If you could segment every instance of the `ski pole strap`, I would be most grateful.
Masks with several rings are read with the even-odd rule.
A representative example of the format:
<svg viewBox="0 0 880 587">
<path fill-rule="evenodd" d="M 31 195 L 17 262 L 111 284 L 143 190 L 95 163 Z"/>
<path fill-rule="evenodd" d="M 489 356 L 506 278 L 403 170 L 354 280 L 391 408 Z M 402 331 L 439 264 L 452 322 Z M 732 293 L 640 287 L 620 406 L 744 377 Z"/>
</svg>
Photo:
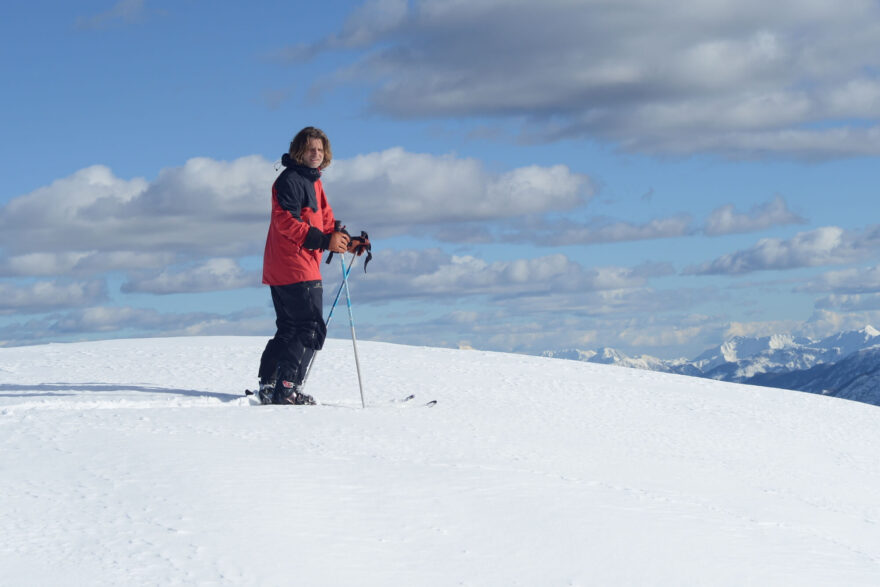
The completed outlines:
<svg viewBox="0 0 880 587">
<path fill-rule="evenodd" d="M 350 241 L 349 250 L 357 256 L 360 256 L 366 252 L 367 256 L 364 265 L 364 271 L 366 272 L 367 265 L 372 259 L 371 244 L 367 232 L 361 230 L 361 235 L 358 237 L 351 237 Z"/>
</svg>

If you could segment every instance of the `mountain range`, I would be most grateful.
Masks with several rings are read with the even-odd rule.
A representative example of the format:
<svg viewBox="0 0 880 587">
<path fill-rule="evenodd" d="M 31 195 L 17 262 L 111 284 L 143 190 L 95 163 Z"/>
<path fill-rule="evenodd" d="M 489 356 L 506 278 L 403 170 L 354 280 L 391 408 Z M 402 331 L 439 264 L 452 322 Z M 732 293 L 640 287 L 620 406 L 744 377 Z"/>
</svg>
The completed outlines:
<svg viewBox="0 0 880 587">
<path fill-rule="evenodd" d="M 693 359 L 666 360 L 646 355 L 631 357 L 617 350 L 605 347 L 592 351 L 573 349 L 543 352 L 544 356 L 569 359 L 686 375 L 739 383 L 783 388 L 827 395 L 880 406 L 880 332 L 868 324 L 862 329 L 842 332 L 820 340 L 784 334 L 761 337 L 734 337 L 715 347 L 708 349 Z"/>
</svg>

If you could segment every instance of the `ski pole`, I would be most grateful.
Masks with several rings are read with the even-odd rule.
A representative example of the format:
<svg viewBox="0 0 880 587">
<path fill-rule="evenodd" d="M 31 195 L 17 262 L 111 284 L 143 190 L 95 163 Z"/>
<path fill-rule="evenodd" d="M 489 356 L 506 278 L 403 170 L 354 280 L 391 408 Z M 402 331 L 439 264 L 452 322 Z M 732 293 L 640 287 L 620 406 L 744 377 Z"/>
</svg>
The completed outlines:
<svg viewBox="0 0 880 587">
<path fill-rule="evenodd" d="M 325 321 L 325 325 L 329 328 L 330 323 L 332 319 L 333 313 L 339 299 L 347 278 L 356 262 L 357 258 L 358 257 L 354 256 L 348 266 L 347 270 L 344 270 L 343 281 L 341 282 L 337 291 L 326 320 Z"/>
<path fill-rule="evenodd" d="M 332 319 L 333 313 L 342 291 L 345 281 L 343 279 L 338 288 L 326 320 L 325 321 L 325 328 L 329 328 L 330 323 Z M 304 378 L 301 385 L 301 389 L 304 390 L 307 381 L 313 366 L 317 353 L 313 353 L 310 358 Z M 358 256 L 354 256 L 349 264 L 344 277 L 349 274 L 356 262 Z"/>
<path fill-rule="evenodd" d="M 343 257 L 340 255 L 343 279 L 343 284 L 345 291 L 351 330 L 352 340 L 357 373 L 361 399 L 362 403 L 362 408 L 365 408 L 364 392 L 361 372 L 357 348 L 355 331 L 350 293 L 347 279 L 348 275 Z"/>
</svg>

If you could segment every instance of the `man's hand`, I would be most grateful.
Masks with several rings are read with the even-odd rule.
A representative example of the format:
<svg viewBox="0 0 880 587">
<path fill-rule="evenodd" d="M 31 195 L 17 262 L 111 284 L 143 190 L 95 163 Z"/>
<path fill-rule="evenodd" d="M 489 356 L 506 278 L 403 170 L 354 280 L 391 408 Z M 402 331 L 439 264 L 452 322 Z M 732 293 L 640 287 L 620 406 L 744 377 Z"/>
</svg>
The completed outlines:
<svg viewBox="0 0 880 587">
<path fill-rule="evenodd" d="M 334 253 L 345 253 L 349 247 L 350 237 L 344 232 L 336 231 L 331 234 L 328 250 Z"/>
</svg>

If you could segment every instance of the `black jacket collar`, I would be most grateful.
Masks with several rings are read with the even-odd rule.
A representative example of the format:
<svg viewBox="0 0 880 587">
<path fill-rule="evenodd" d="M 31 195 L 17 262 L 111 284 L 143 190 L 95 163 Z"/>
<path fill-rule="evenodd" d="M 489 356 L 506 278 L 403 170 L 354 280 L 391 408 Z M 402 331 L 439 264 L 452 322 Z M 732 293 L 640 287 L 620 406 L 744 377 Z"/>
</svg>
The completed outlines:
<svg viewBox="0 0 880 587">
<path fill-rule="evenodd" d="M 288 153 L 282 155 L 281 161 L 282 165 L 291 169 L 307 179 L 316 180 L 321 177 L 321 170 L 318 168 L 312 168 L 297 163 L 291 159 Z"/>
</svg>

